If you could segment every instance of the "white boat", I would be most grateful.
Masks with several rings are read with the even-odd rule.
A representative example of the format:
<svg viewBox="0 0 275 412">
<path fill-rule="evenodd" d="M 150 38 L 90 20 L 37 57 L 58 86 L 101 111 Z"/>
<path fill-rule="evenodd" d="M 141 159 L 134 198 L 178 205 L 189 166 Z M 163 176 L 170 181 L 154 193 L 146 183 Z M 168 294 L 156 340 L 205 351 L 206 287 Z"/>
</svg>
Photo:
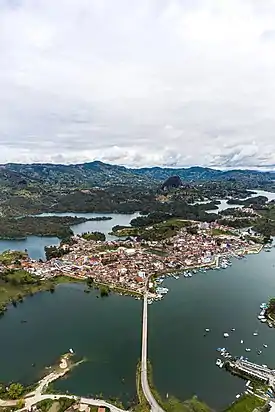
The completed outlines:
<svg viewBox="0 0 275 412">
<path fill-rule="evenodd" d="M 237 329 L 233 328 L 232 327 L 231 331 L 235 331 Z"/>
<path fill-rule="evenodd" d="M 74 352 L 75 351 L 71 348 L 70 347 L 69 351 L 72 355 Z"/>
<path fill-rule="evenodd" d="M 225 333 L 223 334 L 224 338 L 230 337 L 229 336 L 229 334 L 227 333 Z"/>
<path fill-rule="evenodd" d="M 222 362 L 221 359 L 217 359 L 216 361 L 216 365 L 219 366 L 220 366 Z"/>
<path fill-rule="evenodd" d="M 242 344 L 245 342 L 242 340 L 239 342 Z"/>
<path fill-rule="evenodd" d="M 254 336 L 258 336 L 258 332 L 254 332 L 253 335 Z"/>
<path fill-rule="evenodd" d="M 267 344 L 263 344 L 263 347 L 266 348 L 269 346 Z"/>
<path fill-rule="evenodd" d="M 263 323 L 266 323 L 268 321 L 266 320 L 268 319 L 265 318 L 261 319 L 262 324 Z"/>
<path fill-rule="evenodd" d="M 246 352 L 250 352 L 252 350 L 250 348 L 246 348 L 245 350 Z"/>
<path fill-rule="evenodd" d="M 211 329 L 207 328 L 206 327 L 205 332 L 210 332 L 210 330 Z"/>
</svg>

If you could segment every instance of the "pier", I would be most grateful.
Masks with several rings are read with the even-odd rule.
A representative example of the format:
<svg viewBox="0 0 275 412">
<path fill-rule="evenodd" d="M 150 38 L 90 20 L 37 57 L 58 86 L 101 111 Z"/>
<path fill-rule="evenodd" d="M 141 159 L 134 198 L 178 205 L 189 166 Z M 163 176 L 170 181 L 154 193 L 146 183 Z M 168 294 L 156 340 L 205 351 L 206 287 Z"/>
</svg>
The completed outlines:
<svg viewBox="0 0 275 412">
<path fill-rule="evenodd" d="M 275 391 L 275 370 L 270 369 L 266 366 L 260 365 L 244 360 L 239 359 L 235 361 L 229 361 L 228 364 L 232 372 L 250 378 L 259 380 L 264 383 L 270 386 Z"/>
</svg>

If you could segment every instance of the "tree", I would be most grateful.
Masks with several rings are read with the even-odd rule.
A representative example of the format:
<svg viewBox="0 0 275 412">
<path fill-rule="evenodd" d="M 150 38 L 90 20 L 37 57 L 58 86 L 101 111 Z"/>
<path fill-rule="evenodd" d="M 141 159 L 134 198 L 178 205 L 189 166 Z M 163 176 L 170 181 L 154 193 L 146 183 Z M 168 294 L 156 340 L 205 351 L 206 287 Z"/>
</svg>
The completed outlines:
<svg viewBox="0 0 275 412">
<path fill-rule="evenodd" d="M 17 295 L 17 301 L 22 302 L 23 302 L 23 297 L 20 293 L 18 294 Z"/>
<path fill-rule="evenodd" d="M 94 279 L 92 277 L 88 277 L 86 283 L 87 281 L 87 286 L 90 287 L 91 287 L 94 282 Z"/>
<path fill-rule="evenodd" d="M 13 383 L 9 386 L 8 390 L 8 394 L 11 399 L 17 399 L 21 397 L 24 391 L 24 386 L 19 383 Z"/>
<path fill-rule="evenodd" d="M 101 286 L 100 289 L 100 293 L 101 297 L 108 296 L 109 294 L 109 288 L 106 286 Z"/>
<path fill-rule="evenodd" d="M 101 241 L 105 241 L 106 239 L 106 238 L 105 234 L 97 231 L 93 231 L 95 232 L 86 232 L 81 235 L 83 239 L 88 240 Z"/>
</svg>

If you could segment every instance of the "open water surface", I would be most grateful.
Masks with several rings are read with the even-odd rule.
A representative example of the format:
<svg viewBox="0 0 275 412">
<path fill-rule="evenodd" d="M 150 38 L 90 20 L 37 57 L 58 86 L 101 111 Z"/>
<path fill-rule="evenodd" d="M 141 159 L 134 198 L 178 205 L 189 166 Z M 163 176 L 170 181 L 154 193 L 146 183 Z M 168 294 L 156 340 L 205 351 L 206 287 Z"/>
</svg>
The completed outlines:
<svg viewBox="0 0 275 412">
<path fill-rule="evenodd" d="M 99 231 L 105 233 L 107 240 L 115 239 L 115 237 L 108 235 L 114 225 L 129 225 L 131 220 L 139 215 L 139 213 L 127 214 L 82 213 L 45 213 L 37 216 L 73 216 L 90 218 L 101 217 L 112 217 L 112 220 L 94 221 L 88 221 L 71 227 L 75 235 L 78 234 L 89 231 Z M 29 256 L 33 259 L 45 259 L 45 246 L 55 245 L 59 245 L 60 241 L 57 237 L 48 237 L 30 236 L 25 239 L 19 240 L 0 240 L 0 253 L 6 250 L 23 250 L 27 249 Z"/>
<path fill-rule="evenodd" d="M 216 367 L 215 362 L 219 355 L 215 348 L 225 346 L 234 355 L 247 355 L 250 360 L 275 368 L 275 331 L 257 320 L 260 304 L 275 294 L 275 248 L 270 253 L 262 252 L 242 260 L 234 260 L 232 266 L 224 270 L 211 270 L 206 273 L 198 273 L 191 278 L 166 279 L 164 284 L 170 289 L 164 300 L 149 306 L 149 357 L 153 364 L 154 382 L 159 392 L 164 396 L 168 393 L 184 400 L 196 394 L 217 411 L 223 410 L 244 388 L 245 382 Z M 102 392 L 105 398 L 119 396 L 126 402 L 135 396 L 135 367 L 140 354 L 142 304 L 132 298 L 113 295 L 106 298 L 97 298 L 97 291 L 85 294 L 83 285 L 69 284 L 59 286 L 54 294 L 41 293 L 27 299 L 16 308 L 11 307 L 0 321 L 0 380 L 29 383 L 38 378 L 40 369 L 51 364 L 63 353 L 72 347 L 79 356 L 86 356 L 87 362 L 74 369 L 67 378 L 56 383 L 57 388 L 81 395 L 94 395 Z M 223 337 L 223 332 L 230 332 L 228 340 Z M 212 329 L 205 338 L 204 328 Z M 245 352 L 245 347 L 252 348 L 250 353 Z M 258 348 L 263 350 L 262 355 L 257 355 Z M 259 336 L 252 336 L 257 329 Z M 263 343 L 268 344 L 268 348 L 263 348 Z M 236 332 L 231 332 L 231 328 L 236 328 Z M 21 323 L 24 318 L 28 323 Z M 239 343 L 242 338 L 245 344 Z"/>
</svg>

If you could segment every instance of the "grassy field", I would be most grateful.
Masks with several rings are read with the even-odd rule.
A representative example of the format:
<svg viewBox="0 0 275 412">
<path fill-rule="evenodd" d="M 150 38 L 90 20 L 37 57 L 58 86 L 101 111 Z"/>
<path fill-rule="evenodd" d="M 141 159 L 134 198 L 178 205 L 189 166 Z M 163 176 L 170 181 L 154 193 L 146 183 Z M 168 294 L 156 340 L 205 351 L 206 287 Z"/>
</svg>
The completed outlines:
<svg viewBox="0 0 275 412">
<path fill-rule="evenodd" d="M 232 405 L 228 408 L 223 412 L 253 412 L 255 408 L 261 407 L 265 405 L 265 401 L 264 401 L 260 399 L 255 396 L 251 395 L 248 394 L 243 396 L 238 400 L 232 404 Z"/>
</svg>

